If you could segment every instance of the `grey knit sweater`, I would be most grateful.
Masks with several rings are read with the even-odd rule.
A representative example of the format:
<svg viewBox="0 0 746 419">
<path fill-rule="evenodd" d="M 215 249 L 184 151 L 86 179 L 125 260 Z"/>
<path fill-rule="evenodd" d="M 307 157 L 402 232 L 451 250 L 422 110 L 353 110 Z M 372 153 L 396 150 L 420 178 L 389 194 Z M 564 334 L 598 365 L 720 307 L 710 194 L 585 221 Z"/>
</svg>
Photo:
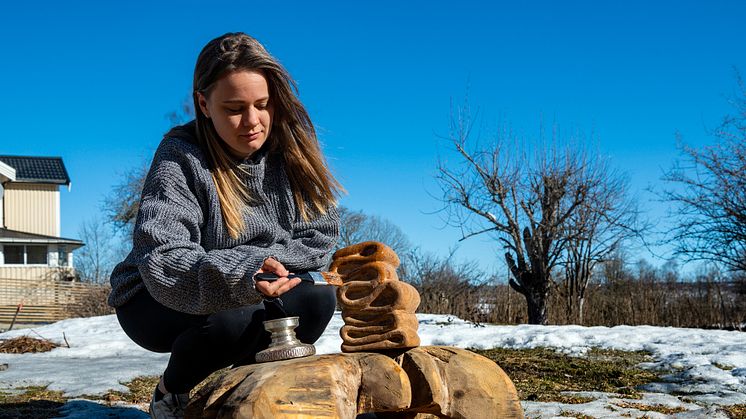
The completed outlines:
<svg viewBox="0 0 746 419">
<path fill-rule="evenodd" d="M 240 164 L 247 171 L 246 184 L 254 201 L 244 213 L 246 229 L 236 240 L 231 238 L 223 222 L 217 192 L 204 156 L 195 139 L 195 126 L 192 122 L 167 133 L 158 148 L 145 182 L 138 215 L 134 230 L 132 252 L 112 271 L 109 304 L 114 307 L 122 306 L 141 289 L 146 288 L 156 301 L 178 311 L 194 314 L 206 314 L 260 301 L 260 297 L 253 287 L 253 276 L 268 257 L 274 257 L 291 272 L 319 270 L 328 263 L 339 233 L 339 216 L 332 205 L 325 215 L 304 223 L 297 211 L 281 156 L 272 155 L 263 149 Z"/>
</svg>

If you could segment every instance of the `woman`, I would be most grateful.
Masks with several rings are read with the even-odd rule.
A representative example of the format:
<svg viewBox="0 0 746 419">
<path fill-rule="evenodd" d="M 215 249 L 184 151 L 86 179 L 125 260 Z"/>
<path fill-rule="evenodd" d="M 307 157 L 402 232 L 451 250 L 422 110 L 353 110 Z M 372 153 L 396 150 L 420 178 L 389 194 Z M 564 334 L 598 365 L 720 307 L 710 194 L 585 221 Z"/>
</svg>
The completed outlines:
<svg viewBox="0 0 746 419">
<path fill-rule="evenodd" d="M 230 33 L 208 42 L 197 59 L 194 77 L 194 99 L 196 120 L 167 132 L 157 151 L 145 182 L 133 238 L 133 249 L 126 259 L 115 267 L 111 277 L 112 292 L 109 298 L 124 331 L 136 344 L 155 352 L 171 352 L 169 363 L 153 395 L 151 417 L 181 417 L 190 390 L 215 370 L 234 364 L 253 363 L 255 354 L 269 345 L 269 337 L 262 324 L 270 309 L 301 319 L 295 333 L 302 342 L 313 343 L 319 338 L 333 314 L 336 299 L 333 290 L 288 278 L 289 274 L 320 270 L 327 264 L 338 235 L 339 221 L 334 198 L 343 190 L 326 167 L 310 118 L 295 94 L 295 84 L 285 69 L 254 39 L 243 33 Z M 256 273 L 275 273 L 278 281 L 253 281 Z"/>
</svg>

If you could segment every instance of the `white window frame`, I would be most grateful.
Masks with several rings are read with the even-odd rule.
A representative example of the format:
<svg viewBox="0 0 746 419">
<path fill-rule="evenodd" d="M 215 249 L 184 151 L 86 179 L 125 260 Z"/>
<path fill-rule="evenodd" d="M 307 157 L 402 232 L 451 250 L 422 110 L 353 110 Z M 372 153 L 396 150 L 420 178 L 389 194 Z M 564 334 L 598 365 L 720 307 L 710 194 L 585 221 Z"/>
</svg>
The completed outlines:
<svg viewBox="0 0 746 419">
<path fill-rule="evenodd" d="M 50 244 L 23 243 L 6 243 L 1 245 L 0 246 L 2 249 L 2 258 L 0 261 L 0 266 L 7 267 L 49 267 L 50 258 L 49 253 Z M 5 263 L 5 246 L 23 246 L 23 264 L 9 264 Z M 45 254 L 46 254 L 46 264 L 28 264 L 28 255 L 27 246 L 42 246 L 46 248 Z"/>
</svg>

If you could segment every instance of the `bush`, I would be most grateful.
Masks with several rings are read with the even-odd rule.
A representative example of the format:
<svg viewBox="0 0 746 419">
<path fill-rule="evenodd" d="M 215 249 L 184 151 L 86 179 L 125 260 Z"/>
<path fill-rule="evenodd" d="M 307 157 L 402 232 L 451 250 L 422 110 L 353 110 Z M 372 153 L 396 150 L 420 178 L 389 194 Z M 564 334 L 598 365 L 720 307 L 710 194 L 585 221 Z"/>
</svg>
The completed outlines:
<svg viewBox="0 0 746 419">
<path fill-rule="evenodd" d="M 66 308 L 71 317 L 91 317 L 112 314 L 114 313 L 114 309 L 108 305 L 107 301 L 111 290 L 110 285 L 91 285 L 81 296 L 77 298 L 77 302 L 67 305 Z"/>
</svg>

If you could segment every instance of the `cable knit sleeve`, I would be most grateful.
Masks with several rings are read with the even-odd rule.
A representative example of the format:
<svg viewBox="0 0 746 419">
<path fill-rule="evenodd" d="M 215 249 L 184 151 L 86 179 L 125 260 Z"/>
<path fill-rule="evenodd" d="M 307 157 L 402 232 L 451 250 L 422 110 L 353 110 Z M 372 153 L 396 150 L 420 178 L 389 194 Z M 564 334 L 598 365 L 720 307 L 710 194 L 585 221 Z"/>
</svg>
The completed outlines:
<svg viewBox="0 0 746 419">
<path fill-rule="evenodd" d="M 252 276 L 259 269 L 266 258 L 280 251 L 280 245 L 263 247 L 244 244 L 229 248 L 206 250 L 201 246 L 201 226 L 206 215 L 197 195 L 205 192 L 200 190 L 200 182 L 212 181 L 204 175 L 205 171 L 195 169 L 193 165 L 205 165 L 196 154 L 185 152 L 185 143 L 175 140 L 166 140 L 159 147 L 144 186 L 140 208 L 133 238 L 133 251 L 130 256 L 136 258 L 139 273 L 149 293 L 162 304 L 178 311 L 195 314 L 206 314 L 258 301 L 260 297 L 253 288 Z"/>
<path fill-rule="evenodd" d="M 327 210 L 326 214 L 320 215 L 310 220 L 304 222 L 298 214 L 292 228 L 292 238 L 287 247 L 286 260 L 281 260 L 290 271 L 303 271 L 320 270 L 326 267 L 330 262 L 333 250 L 339 237 L 339 215 L 335 206 L 330 206 Z"/>
</svg>

